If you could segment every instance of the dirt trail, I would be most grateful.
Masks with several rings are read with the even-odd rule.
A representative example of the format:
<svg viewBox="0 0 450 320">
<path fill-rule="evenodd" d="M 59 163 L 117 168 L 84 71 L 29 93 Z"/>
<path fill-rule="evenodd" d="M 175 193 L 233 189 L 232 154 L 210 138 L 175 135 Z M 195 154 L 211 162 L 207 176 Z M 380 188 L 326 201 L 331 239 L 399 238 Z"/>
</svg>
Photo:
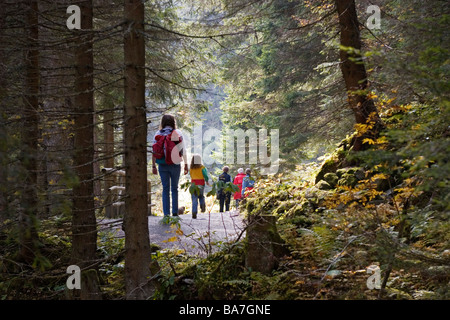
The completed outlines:
<svg viewBox="0 0 450 320">
<path fill-rule="evenodd" d="M 191 214 L 181 215 L 178 224 L 173 225 L 161 224 L 163 216 L 149 216 L 148 221 L 150 237 L 150 242 L 156 244 L 165 249 L 184 249 L 187 253 L 203 255 L 218 250 L 223 242 L 231 241 L 243 234 L 245 226 L 243 218 L 238 211 L 231 211 L 222 213 L 198 213 L 197 219 L 193 219 Z M 122 224 L 122 219 L 102 219 L 98 222 L 103 229 L 108 229 L 115 233 L 116 237 L 123 238 L 125 234 L 121 228 Z"/>
</svg>

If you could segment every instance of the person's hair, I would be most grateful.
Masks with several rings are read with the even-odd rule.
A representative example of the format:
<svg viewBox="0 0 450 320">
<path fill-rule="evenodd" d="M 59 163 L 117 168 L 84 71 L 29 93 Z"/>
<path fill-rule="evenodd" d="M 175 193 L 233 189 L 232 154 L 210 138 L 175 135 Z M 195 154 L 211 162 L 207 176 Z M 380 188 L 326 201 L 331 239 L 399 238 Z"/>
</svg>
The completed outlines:
<svg viewBox="0 0 450 320">
<path fill-rule="evenodd" d="M 200 168 L 203 166 L 202 161 L 201 155 L 197 154 L 193 154 L 192 157 L 190 167 L 191 169 Z"/>
<path fill-rule="evenodd" d="M 252 169 L 248 168 L 245 170 L 246 174 L 251 174 L 251 170 Z"/>
<path fill-rule="evenodd" d="M 244 169 L 243 168 L 239 168 L 238 171 L 239 175 L 240 174 L 244 172 Z"/>
<path fill-rule="evenodd" d="M 224 172 L 228 172 L 229 171 L 229 167 L 228 166 L 224 166 L 223 169 Z"/>
<path fill-rule="evenodd" d="M 175 131 L 176 127 L 176 121 L 174 116 L 170 114 L 166 114 L 162 116 L 160 124 L 160 130 L 166 128 L 164 127 L 169 126 L 172 127 Z"/>
</svg>

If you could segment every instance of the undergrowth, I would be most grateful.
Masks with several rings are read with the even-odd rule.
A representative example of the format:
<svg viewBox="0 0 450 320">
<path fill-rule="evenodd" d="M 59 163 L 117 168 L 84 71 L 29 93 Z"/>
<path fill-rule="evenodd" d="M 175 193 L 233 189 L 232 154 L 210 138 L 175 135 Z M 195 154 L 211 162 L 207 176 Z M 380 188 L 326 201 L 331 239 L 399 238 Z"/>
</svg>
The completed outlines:
<svg viewBox="0 0 450 320">
<path fill-rule="evenodd" d="M 277 228 L 290 253 L 281 260 L 278 267 L 270 274 L 261 274 L 245 267 L 245 241 L 233 245 L 232 249 L 220 252 L 203 259 L 172 256 L 171 268 L 165 268 L 163 279 L 172 279 L 159 293 L 158 298 L 189 299 L 448 299 L 450 274 L 449 189 L 448 178 L 450 171 L 447 157 L 450 147 L 446 118 L 441 116 L 448 113 L 448 103 L 432 108 L 420 105 L 398 106 L 378 100 L 387 129 L 377 139 L 364 141 L 372 146 L 366 151 L 355 153 L 345 149 L 349 141 L 344 141 L 313 175 L 306 165 L 296 167 L 305 173 L 280 174 L 269 179 L 258 179 L 256 190 L 241 206 L 243 214 L 270 214 L 277 217 Z M 381 270 L 380 288 L 369 290 L 367 267 L 377 265 Z M 361 134 L 366 129 L 359 125 L 355 134 Z"/>
<path fill-rule="evenodd" d="M 263 274 L 246 267 L 245 259 L 247 243 L 245 239 L 221 244 L 221 250 L 201 256 L 188 255 L 182 250 L 162 250 L 154 248 L 153 257 L 161 268 L 156 277 L 159 287 L 152 299 L 412 299 L 449 299 L 450 261 L 449 185 L 450 167 L 447 156 L 450 152 L 448 122 L 449 104 L 445 103 L 431 108 L 421 105 L 397 106 L 379 100 L 378 105 L 387 128 L 377 139 L 364 141 L 371 146 L 366 151 L 355 153 L 347 148 L 352 137 L 347 138 L 320 165 L 315 163 L 297 165 L 296 172 L 278 174 L 269 178 L 258 177 L 255 191 L 240 206 L 242 216 L 268 214 L 277 217 L 277 229 L 289 253 L 282 258 L 271 273 Z M 3 221 L 0 231 L 0 293 L 2 299 L 65 299 L 66 268 L 70 263 L 70 218 L 58 217 L 44 220 L 40 226 L 41 254 L 32 266 L 18 262 L 14 259 L 18 249 L 17 238 L 14 234 L 14 221 Z M 124 243 L 107 232 L 100 232 L 98 241 L 100 285 L 105 299 L 122 299 L 124 295 Z M 377 265 L 381 270 L 380 289 L 369 289 L 367 267 Z M 359 126 L 355 134 L 361 134 L 366 128 Z"/>
</svg>

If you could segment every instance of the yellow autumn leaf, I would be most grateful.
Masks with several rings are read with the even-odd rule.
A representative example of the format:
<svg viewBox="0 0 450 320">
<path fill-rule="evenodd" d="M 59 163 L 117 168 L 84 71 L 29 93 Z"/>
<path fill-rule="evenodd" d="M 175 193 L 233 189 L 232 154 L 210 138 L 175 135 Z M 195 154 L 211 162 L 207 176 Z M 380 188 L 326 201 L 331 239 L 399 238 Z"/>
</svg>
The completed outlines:
<svg viewBox="0 0 450 320">
<path fill-rule="evenodd" d="M 387 137 L 386 136 L 382 136 L 376 140 L 376 144 L 384 144 L 388 143 Z"/>
<path fill-rule="evenodd" d="M 382 168 L 386 168 L 388 167 L 386 163 L 380 163 L 382 164 L 378 164 L 374 166 L 374 169 L 377 170 Z"/>
<path fill-rule="evenodd" d="M 373 99 L 378 97 L 375 93 L 371 92 L 367 95 L 368 100 L 369 99 Z"/>
<path fill-rule="evenodd" d="M 371 179 L 371 181 L 376 181 L 378 179 L 384 180 L 389 178 L 389 176 L 385 174 L 381 173 L 377 173 L 379 174 L 375 174 Z"/>
<path fill-rule="evenodd" d="M 358 123 L 354 125 L 355 131 L 357 132 L 358 136 L 361 136 L 373 129 L 374 125 L 373 123 L 364 124 Z"/>
<path fill-rule="evenodd" d="M 363 138 L 363 144 L 367 143 L 371 145 L 374 145 L 375 143 L 375 141 L 369 138 L 365 138 L 364 140 Z"/>
<path fill-rule="evenodd" d="M 166 243 L 170 242 L 174 242 L 178 240 L 178 237 L 176 236 L 172 237 L 171 237 L 166 240 L 161 241 Z"/>
<path fill-rule="evenodd" d="M 385 101 L 387 102 L 384 103 L 389 104 L 390 104 L 398 98 L 396 97 L 392 98 L 391 98 Z"/>
</svg>

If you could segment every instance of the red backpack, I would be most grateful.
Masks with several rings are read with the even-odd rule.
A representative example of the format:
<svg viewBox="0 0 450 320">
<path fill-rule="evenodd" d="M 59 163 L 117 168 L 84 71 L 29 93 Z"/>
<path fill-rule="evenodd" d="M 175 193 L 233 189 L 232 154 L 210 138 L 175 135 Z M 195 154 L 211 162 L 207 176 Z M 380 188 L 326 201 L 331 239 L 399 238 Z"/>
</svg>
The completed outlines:
<svg viewBox="0 0 450 320">
<path fill-rule="evenodd" d="M 153 154 L 156 159 L 165 159 L 165 163 L 169 165 L 173 164 L 177 164 L 181 163 L 183 151 L 182 148 L 180 151 L 177 145 L 182 142 L 182 138 L 176 131 L 172 130 L 168 135 L 158 135 L 155 137 L 156 143 L 152 146 Z"/>
</svg>

